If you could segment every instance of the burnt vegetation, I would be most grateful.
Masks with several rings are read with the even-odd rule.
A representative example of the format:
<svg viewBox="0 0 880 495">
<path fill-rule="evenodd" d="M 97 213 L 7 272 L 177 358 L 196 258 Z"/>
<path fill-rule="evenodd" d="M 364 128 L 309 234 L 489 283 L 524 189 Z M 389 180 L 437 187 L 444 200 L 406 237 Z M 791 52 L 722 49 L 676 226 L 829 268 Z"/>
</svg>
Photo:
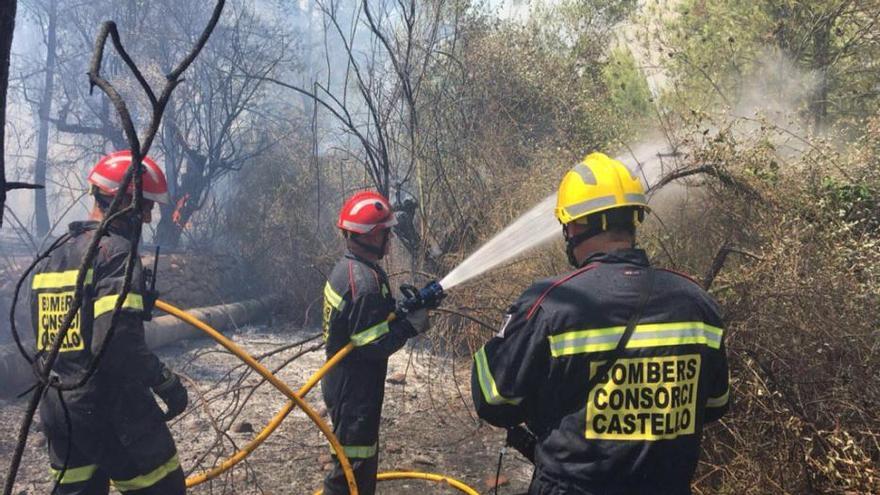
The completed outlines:
<svg viewBox="0 0 880 495">
<path fill-rule="evenodd" d="M 0 2 L 0 124 L 6 110 L 6 142 L 0 132 L 0 206 L 3 210 L 0 297 L 8 297 L 23 263 L 14 256 L 31 255 L 50 244 L 72 218 L 83 213 L 84 172 L 107 150 L 135 147 L 159 159 L 168 175 L 173 204 L 162 209 L 157 226 L 145 228 L 144 239 L 181 252 L 234 254 L 251 275 L 248 292 L 280 296 L 282 317 L 315 329 L 325 277 L 341 250 L 334 217 L 345 195 L 368 186 L 384 191 L 402 214 L 388 268 L 393 283 L 439 279 L 499 230 L 553 191 L 566 168 L 589 150 L 605 150 L 640 168 L 654 208 L 639 241 L 660 265 L 689 273 L 709 289 L 722 306 L 727 324 L 733 404 L 730 414 L 708 430 L 694 489 L 699 494 L 880 493 L 880 221 L 880 67 L 880 4 L 875 0 L 633 2 L 628 0 L 547 2 L 503 14 L 466 0 L 285 2 L 229 0 L 208 42 L 184 75 L 165 79 L 198 42 L 214 2 L 92 0 L 75 6 L 54 0 Z M 530 282 L 568 269 L 558 243 L 457 287 L 437 313 L 428 351 L 463 362 L 494 332 L 505 307 Z M 227 431 L 240 421 L 258 384 L 237 367 L 198 394 L 191 415 L 206 414 L 213 436 L 195 464 L 209 469 L 237 446 Z M 108 45 L 122 37 L 124 49 L 104 52 L 99 91 L 90 96 L 87 72 L 102 20 L 115 19 Z M 278 354 L 277 370 L 321 345 L 311 338 L 263 352 L 262 359 Z M 468 406 L 466 373 L 452 366 L 453 400 Z M 23 44 L 13 46 L 11 70 L 4 72 L 13 17 Z M 33 182 L 46 186 L 45 194 L 12 190 Z M 130 122 L 120 126 L 120 101 L 127 103 Z M 261 469 L 245 464 L 246 478 L 259 480 Z M 145 90 L 151 85 L 175 89 L 159 96 Z M 140 142 L 132 129 L 147 127 L 150 138 Z M 461 424 L 477 429 L 476 420 L 460 414 Z M 138 62 L 139 78 L 130 69 L 127 56 Z"/>
</svg>

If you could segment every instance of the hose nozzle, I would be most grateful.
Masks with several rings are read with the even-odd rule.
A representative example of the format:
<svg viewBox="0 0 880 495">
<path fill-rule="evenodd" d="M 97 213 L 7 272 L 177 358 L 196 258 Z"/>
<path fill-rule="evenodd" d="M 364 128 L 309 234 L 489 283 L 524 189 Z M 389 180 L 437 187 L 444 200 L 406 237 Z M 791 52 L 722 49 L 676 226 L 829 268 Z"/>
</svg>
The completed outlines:
<svg viewBox="0 0 880 495">
<path fill-rule="evenodd" d="M 404 315 L 416 310 L 437 308 L 442 300 L 446 295 L 441 285 L 436 281 L 431 281 L 420 290 L 411 285 L 405 284 L 400 286 L 401 293 L 404 295 L 404 299 L 398 303 L 397 312 Z"/>
</svg>

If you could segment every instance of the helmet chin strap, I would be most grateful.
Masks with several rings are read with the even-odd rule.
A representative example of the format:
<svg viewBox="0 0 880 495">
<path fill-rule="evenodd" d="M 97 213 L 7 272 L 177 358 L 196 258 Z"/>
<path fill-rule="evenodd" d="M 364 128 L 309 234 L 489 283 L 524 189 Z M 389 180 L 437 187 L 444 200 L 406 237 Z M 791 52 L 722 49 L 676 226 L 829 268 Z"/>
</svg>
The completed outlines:
<svg viewBox="0 0 880 495">
<path fill-rule="evenodd" d="M 583 242 L 589 238 L 603 231 L 600 230 L 591 229 L 573 236 L 569 236 L 567 227 L 563 226 L 563 231 L 566 242 L 566 252 L 569 264 L 575 268 L 580 268 L 581 264 L 574 252 L 577 247 Z"/>
</svg>

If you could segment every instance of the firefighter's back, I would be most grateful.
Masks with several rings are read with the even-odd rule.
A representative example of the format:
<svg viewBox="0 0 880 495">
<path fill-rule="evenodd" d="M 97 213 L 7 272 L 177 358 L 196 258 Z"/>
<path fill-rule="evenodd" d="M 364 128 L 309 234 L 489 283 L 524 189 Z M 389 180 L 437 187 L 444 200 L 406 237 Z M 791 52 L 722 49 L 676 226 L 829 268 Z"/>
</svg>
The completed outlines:
<svg viewBox="0 0 880 495">
<path fill-rule="evenodd" d="M 619 256 L 599 259 L 574 277 L 546 288 L 531 310 L 546 330 L 550 356 L 548 375 L 531 404 L 528 424 L 541 437 L 537 450 L 538 475 L 569 484 L 570 493 L 595 493 L 686 494 L 698 459 L 701 430 L 706 419 L 707 403 L 726 398 L 727 372 L 722 346 L 722 324 L 715 302 L 695 283 L 682 275 L 654 269 L 653 289 L 627 345 L 607 373 L 590 391 L 587 384 L 600 366 L 612 357 L 630 317 L 637 311 L 648 267 L 642 251 L 630 250 Z M 724 411 L 710 411 L 710 420 Z"/>
</svg>

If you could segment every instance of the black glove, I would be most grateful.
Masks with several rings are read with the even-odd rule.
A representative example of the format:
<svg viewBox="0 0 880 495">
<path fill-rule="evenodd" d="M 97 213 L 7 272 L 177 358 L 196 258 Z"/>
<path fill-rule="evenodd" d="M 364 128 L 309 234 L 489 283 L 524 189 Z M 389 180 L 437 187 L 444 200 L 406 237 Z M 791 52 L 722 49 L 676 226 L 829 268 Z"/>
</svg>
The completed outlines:
<svg viewBox="0 0 880 495">
<path fill-rule="evenodd" d="M 534 464 L 535 462 L 535 451 L 537 444 L 537 438 L 532 432 L 521 426 L 507 428 L 507 434 L 506 443 L 522 454 L 523 456 Z"/>
<path fill-rule="evenodd" d="M 179 376 L 174 373 L 167 368 L 165 368 L 162 373 L 163 381 L 158 385 L 152 388 L 153 392 L 160 397 L 167 407 L 167 411 L 164 415 L 164 420 L 168 421 L 179 415 L 186 409 L 188 402 L 188 394 L 186 389 L 182 384 Z"/>
</svg>

